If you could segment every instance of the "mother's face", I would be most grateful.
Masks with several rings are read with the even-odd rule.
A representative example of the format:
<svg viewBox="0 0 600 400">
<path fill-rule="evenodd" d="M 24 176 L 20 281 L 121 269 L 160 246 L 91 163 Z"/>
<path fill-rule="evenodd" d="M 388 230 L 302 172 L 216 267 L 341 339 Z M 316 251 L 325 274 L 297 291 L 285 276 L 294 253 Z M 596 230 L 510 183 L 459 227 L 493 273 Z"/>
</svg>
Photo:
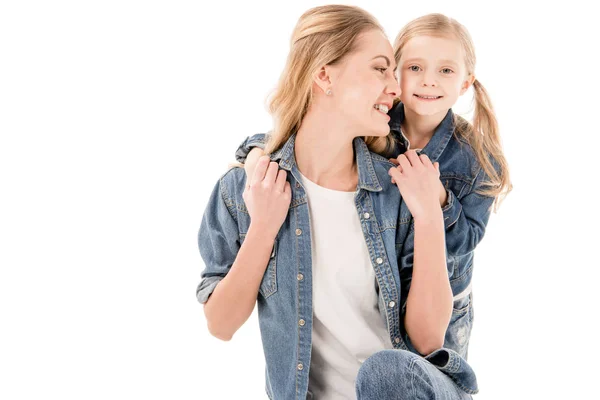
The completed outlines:
<svg viewBox="0 0 600 400">
<path fill-rule="evenodd" d="M 389 117 L 386 112 L 392 107 L 393 99 L 400 96 L 400 88 L 395 76 L 396 67 L 392 47 L 386 36 L 378 28 L 361 33 L 357 41 L 355 50 L 347 55 L 338 63 L 325 67 L 331 81 L 331 99 L 334 108 L 341 113 L 347 126 L 354 136 L 386 136 L 389 132 Z"/>
</svg>

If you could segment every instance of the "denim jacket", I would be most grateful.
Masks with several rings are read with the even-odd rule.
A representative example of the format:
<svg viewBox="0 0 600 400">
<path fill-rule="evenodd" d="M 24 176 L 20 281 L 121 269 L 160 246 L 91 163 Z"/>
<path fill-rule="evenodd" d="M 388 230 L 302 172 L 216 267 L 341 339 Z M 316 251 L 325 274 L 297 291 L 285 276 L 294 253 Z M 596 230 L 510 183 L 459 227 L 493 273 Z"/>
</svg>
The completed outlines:
<svg viewBox="0 0 600 400">
<path fill-rule="evenodd" d="M 288 172 L 287 178 L 292 188 L 292 199 L 286 219 L 277 235 L 271 257 L 261 282 L 257 299 L 259 322 L 266 363 L 266 391 L 270 399 L 307 399 L 312 337 L 312 279 L 311 234 L 307 196 L 294 159 L 295 134 L 278 150 L 270 155 L 271 160 L 279 162 L 280 167 Z M 404 326 L 405 305 L 412 274 L 412 262 L 413 238 L 412 219 L 395 185 L 391 183 L 388 171 L 394 165 L 383 157 L 370 152 L 361 137 L 353 141 L 359 180 L 355 196 L 355 203 L 377 282 L 379 312 L 387 328 L 389 339 L 394 348 L 407 350 L 419 354 L 411 343 Z M 243 168 L 233 168 L 225 174 L 214 188 L 203 218 L 198 237 L 200 252 L 206 267 L 201 276 L 201 281 L 197 289 L 197 297 L 200 303 L 205 303 L 219 281 L 225 277 L 232 265 L 248 231 L 251 219 L 242 198 L 246 178 Z M 425 358 L 435 365 L 467 393 L 476 393 L 478 389 L 474 372 L 460 353 L 451 347 L 436 350 Z M 450 325 L 456 327 L 455 332 L 467 329 L 464 316 L 471 299 L 467 295 L 455 308 Z"/>
<path fill-rule="evenodd" d="M 487 177 L 477 160 L 472 148 L 467 144 L 458 140 L 454 133 L 454 115 L 451 109 L 435 131 L 428 144 L 418 153 L 425 154 L 434 162 L 439 162 L 440 178 L 447 192 L 447 205 L 442 209 L 444 218 L 447 261 L 449 275 L 454 297 L 455 311 L 452 318 L 462 323 L 451 324 L 446 334 L 444 346 L 456 350 L 466 359 L 468 355 L 468 347 L 474 314 L 473 309 L 471 289 L 474 249 L 484 236 L 486 226 L 490 216 L 490 211 L 494 198 L 483 196 L 477 193 Z M 404 119 L 404 105 L 399 103 L 388 112 L 391 118 L 389 123 L 392 134 L 396 140 L 396 148 L 392 150 L 391 156 L 396 157 L 407 150 L 408 144 L 400 129 L 400 125 Z M 264 148 L 267 138 L 266 134 L 256 134 L 242 142 L 236 153 L 236 159 L 240 162 L 244 162 L 247 155 L 253 147 Z M 414 235 L 409 235 L 400 250 L 399 256 L 407 266 L 412 266 L 412 256 L 414 248 Z M 406 206 L 400 212 L 409 219 L 412 233 L 412 217 Z"/>
</svg>

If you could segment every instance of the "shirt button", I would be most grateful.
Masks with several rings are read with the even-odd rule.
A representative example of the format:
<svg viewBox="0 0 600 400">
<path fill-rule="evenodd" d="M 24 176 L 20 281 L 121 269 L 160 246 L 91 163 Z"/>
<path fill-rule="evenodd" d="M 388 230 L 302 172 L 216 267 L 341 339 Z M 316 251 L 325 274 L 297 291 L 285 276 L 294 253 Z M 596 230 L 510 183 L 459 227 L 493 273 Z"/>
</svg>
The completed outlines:
<svg viewBox="0 0 600 400">
<path fill-rule="evenodd" d="M 304 364 L 300 363 L 297 365 L 297 369 L 301 371 L 302 369 L 303 371 L 303 365 Z"/>
<path fill-rule="evenodd" d="M 300 188 L 300 186 L 299 182 L 296 182 L 295 186 L 297 187 L 295 188 Z"/>
<path fill-rule="evenodd" d="M 381 264 L 383 263 L 383 259 L 380 257 L 379 256 L 376 260 L 377 264 Z"/>
<path fill-rule="evenodd" d="M 363 215 L 365 219 L 369 219 L 370 218 L 370 214 L 367 212 L 365 213 L 363 214 L 365 215 Z"/>
<path fill-rule="evenodd" d="M 273 247 L 273 250 L 270 256 L 270 258 L 274 258 L 275 254 L 275 250 Z"/>
<path fill-rule="evenodd" d="M 400 338 L 396 338 L 394 339 L 395 343 L 399 343 L 400 342 Z"/>
<path fill-rule="evenodd" d="M 395 302 L 394 301 L 390 301 L 388 304 L 390 308 L 393 308 L 395 306 Z"/>
<path fill-rule="evenodd" d="M 296 233 L 297 236 L 300 236 L 302 234 L 302 230 L 300 229 L 296 229 L 295 233 Z"/>
<path fill-rule="evenodd" d="M 302 326 L 306 325 L 305 324 L 305 320 L 301 319 L 299 321 L 299 325 Z"/>
<path fill-rule="evenodd" d="M 300 273 L 297 275 L 297 279 L 298 281 L 302 281 L 303 279 L 303 274 Z"/>
</svg>

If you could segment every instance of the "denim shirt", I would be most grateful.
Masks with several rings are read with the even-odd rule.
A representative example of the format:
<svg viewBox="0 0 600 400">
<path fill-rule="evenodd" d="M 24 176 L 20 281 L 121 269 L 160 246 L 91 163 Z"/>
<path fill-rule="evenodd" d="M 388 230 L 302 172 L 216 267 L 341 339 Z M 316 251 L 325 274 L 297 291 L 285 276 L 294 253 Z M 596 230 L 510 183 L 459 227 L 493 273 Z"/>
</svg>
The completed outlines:
<svg viewBox="0 0 600 400">
<path fill-rule="evenodd" d="M 270 399 L 307 399 L 312 339 L 312 279 L 311 234 L 307 197 L 294 157 L 295 134 L 281 148 L 269 156 L 281 167 L 288 172 L 287 179 L 291 185 L 292 197 L 288 214 L 277 235 L 272 253 L 261 283 L 257 299 L 259 322 L 266 363 L 266 391 Z M 404 325 L 405 306 L 412 273 L 412 254 L 406 245 L 414 234 L 411 217 L 396 186 L 392 183 L 387 171 L 394 165 L 382 156 L 370 152 L 361 138 L 356 138 L 353 143 L 359 179 L 355 196 L 355 204 L 377 281 L 378 307 L 394 348 L 407 350 L 419 354 L 410 341 Z M 206 266 L 197 289 L 197 299 L 204 304 L 216 286 L 228 273 L 246 236 L 250 223 L 250 217 L 242 198 L 246 178 L 244 169 L 234 168 L 225 174 L 214 188 L 203 218 L 198 237 L 200 252 Z M 478 389 L 475 374 L 464 358 L 452 348 L 441 348 L 425 357 L 468 393 L 476 393 Z M 463 325 L 455 330 L 465 329 Z"/>
</svg>

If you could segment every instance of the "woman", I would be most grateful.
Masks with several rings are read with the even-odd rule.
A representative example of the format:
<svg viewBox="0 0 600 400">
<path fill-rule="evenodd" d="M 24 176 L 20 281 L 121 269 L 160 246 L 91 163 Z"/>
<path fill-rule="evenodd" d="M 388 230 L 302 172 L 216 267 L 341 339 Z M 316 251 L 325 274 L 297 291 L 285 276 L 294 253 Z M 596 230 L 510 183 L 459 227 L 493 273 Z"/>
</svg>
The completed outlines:
<svg viewBox="0 0 600 400">
<path fill-rule="evenodd" d="M 412 151 L 399 157 L 399 168 L 368 149 L 380 150 L 389 145 L 388 109 L 401 93 L 394 75 L 395 64 L 391 45 L 377 21 L 362 9 L 346 6 L 325 6 L 308 10 L 300 19 L 294 31 L 288 61 L 270 105 L 275 125 L 265 152 L 271 156 L 261 158 L 248 185 L 242 168 L 233 168 L 222 177 L 212 193 L 199 233 L 199 248 L 206 265 L 196 296 L 203 306 L 211 334 L 229 341 L 258 303 L 259 321 L 266 362 L 266 391 L 271 399 L 340 398 L 379 399 L 416 397 L 462 399 L 477 391 L 474 373 L 456 351 L 441 349 L 452 311 L 452 296 L 446 268 L 443 220 L 438 198 L 439 170 L 427 158 Z M 411 231 L 411 213 L 414 221 L 414 267 L 405 271 L 396 255 Z"/>
</svg>

